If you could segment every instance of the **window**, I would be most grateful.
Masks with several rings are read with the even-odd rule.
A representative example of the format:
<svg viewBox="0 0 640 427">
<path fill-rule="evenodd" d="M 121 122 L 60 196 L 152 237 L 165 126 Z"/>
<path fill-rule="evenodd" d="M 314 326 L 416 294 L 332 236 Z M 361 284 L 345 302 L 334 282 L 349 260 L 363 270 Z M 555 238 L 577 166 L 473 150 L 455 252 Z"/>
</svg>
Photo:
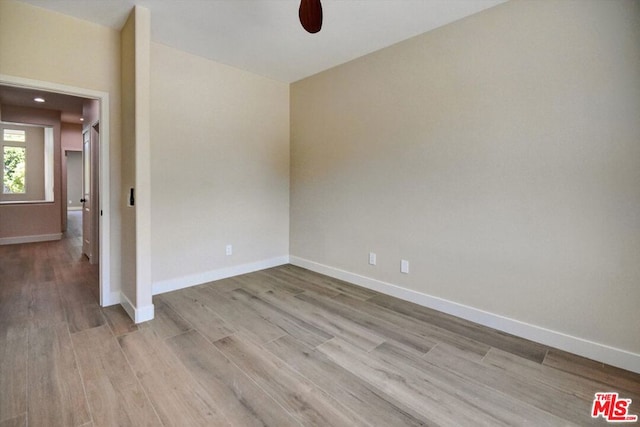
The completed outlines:
<svg viewBox="0 0 640 427">
<path fill-rule="evenodd" d="M 2 188 L 0 192 L 0 204 L 54 202 L 54 134 L 53 127 L 34 124 L 0 122 L 0 177 Z"/>
<path fill-rule="evenodd" d="M 3 140 L 6 142 L 26 142 L 26 135 L 24 130 L 7 129 L 3 129 Z"/>
<path fill-rule="evenodd" d="M 8 194 L 22 194 L 26 193 L 26 147 L 20 147 L 5 145 L 3 148 L 3 160 L 4 164 L 3 175 L 3 193 Z"/>
<path fill-rule="evenodd" d="M 26 147 L 7 145 L 3 145 L 3 194 L 22 194 L 26 193 Z M 3 138 L 4 142 L 15 143 L 25 143 L 26 137 L 24 130 L 11 129 L 5 128 L 3 131 Z"/>
</svg>

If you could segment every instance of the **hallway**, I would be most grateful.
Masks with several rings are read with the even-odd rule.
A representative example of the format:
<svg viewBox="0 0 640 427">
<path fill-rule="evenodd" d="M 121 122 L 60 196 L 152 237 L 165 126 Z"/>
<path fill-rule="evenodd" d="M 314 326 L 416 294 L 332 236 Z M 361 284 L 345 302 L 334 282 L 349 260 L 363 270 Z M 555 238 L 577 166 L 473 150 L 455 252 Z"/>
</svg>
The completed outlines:
<svg viewBox="0 0 640 427">
<path fill-rule="evenodd" d="M 0 246 L 0 425 L 24 425 L 27 417 L 30 425 L 81 425 L 91 422 L 70 334 L 121 321 L 132 323 L 119 305 L 103 309 L 99 305 L 98 265 L 91 265 L 82 253 L 82 234 L 81 211 L 72 211 L 68 218 L 68 229 L 61 241 Z M 76 410 L 67 411 L 70 406 Z"/>
</svg>

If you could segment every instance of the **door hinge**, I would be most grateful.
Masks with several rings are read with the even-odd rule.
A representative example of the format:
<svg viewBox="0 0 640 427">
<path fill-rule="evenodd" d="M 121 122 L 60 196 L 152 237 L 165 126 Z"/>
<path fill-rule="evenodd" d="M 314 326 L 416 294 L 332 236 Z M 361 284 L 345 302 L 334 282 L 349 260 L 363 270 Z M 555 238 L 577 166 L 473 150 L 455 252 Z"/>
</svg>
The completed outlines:
<svg viewBox="0 0 640 427">
<path fill-rule="evenodd" d="M 100 216 L 103 216 L 103 212 L 104 211 L 100 210 Z"/>
</svg>

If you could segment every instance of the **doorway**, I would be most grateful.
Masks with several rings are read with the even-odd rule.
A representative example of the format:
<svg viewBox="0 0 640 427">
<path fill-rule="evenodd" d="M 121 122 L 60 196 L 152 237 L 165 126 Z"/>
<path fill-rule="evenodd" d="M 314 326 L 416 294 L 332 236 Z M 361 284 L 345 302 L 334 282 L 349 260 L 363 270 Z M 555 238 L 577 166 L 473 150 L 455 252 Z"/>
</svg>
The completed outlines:
<svg viewBox="0 0 640 427">
<path fill-rule="evenodd" d="M 96 182 L 97 194 L 101 194 L 105 197 L 100 197 L 95 210 L 97 216 L 98 228 L 97 243 L 99 247 L 98 261 L 99 267 L 99 282 L 100 306 L 107 306 L 120 303 L 120 292 L 111 292 L 110 281 L 111 260 L 110 255 L 110 204 L 109 167 L 110 163 L 109 150 L 109 94 L 104 92 L 41 81 L 0 74 L 0 84 L 18 88 L 37 90 L 48 93 L 68 95 L 95 100 L 99 106 L 98 119 L 102 125 L 98 136 L 99 164 Z M 61 207 L 65 220 L 67 203 L 64 199 Z"/>
</svg>

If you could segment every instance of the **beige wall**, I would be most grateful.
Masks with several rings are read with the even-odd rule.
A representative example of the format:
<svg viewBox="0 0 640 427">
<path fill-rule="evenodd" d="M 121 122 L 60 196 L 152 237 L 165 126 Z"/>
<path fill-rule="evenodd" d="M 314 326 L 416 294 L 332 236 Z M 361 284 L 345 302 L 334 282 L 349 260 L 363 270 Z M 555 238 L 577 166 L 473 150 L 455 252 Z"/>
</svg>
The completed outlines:
<svg viewBox="0 0 640 427">
<path fill-rule="evenodd" d="M 122 227 L 130 231 L 122 236 L 122 254 L 123 260 L 121 273 L 122 291 L 135 307 L 136 301 L 136 266 L 135 262 L 136 252 L 135 207 L 128 206 L 129 188 L 135 188 L 135 53 L 135 16 L 132 11 L 121 31 L 121 67 L 122 131 L 121 182 L 119 206 L 121 210 Z"/>
<path fill-rule="evenodd" d="M 640 48 L 640 4 L 636 1 L 596 1 L 513 1 L 293 84 L 291 88 L 291 255 L 590 341 L 639 354 L 640 298 Z M 410 275 L 399 273 L 400 259 L 410 260 Z M 377 252 L 378 266 L 368 266 L 368 251 Z"/>
<path fill-rule="evenodd" d="M 122 236 L 123 267 L 122 272 L 122 291 L 133 307 L 124 306 L 129 311 L 135 309 L 135 321 L 150 320 L 153 316 L 150 264 L 149 232 L 150 228 L 150 218 L 149 205 L 150 201 L 149 162 L 149 96 L 150 16 L 148 9 L 135 6 L 121 32 L 122 96 L 122 137 L 123 141 L 122 158 L 122 185 L 121 192 L 124 196 L 122 207 L 122 215 L 123 227 L 132 231 Z M 135 202 L 133 206 L 128 206 L 129 192 L 132 187 L 135 191 Z M 141 314 L 145 309 L 147 314 Z"/>
<path fill-rule="evenodd" d="M 154 284 L 186 276 L 203 275 L 216 270 L 262 261 L 288 255 L 289 133 L 288 85 L 264 78 L 157 44 L 152 44 L 151 69 L 151 108 L 152 256 L 152 276 Z M 225 244 L 233 244 L 233 256 L 225 256 Z"/>
<path fill-rule="evenodd" d="M 128 230 L 121 230 L 120 221 L 121 196 L 117 190 L 120 186 L 120 36 L 118 31 L 28 5 L 14 0 L 0 0 L 0 74 L 66 85 L 110 93 L 110 185 L 112 189 L 110 204 L 111 264 L 111 291 L 118 291 L 120 287 L 120 235 Z"/>
</svg>

